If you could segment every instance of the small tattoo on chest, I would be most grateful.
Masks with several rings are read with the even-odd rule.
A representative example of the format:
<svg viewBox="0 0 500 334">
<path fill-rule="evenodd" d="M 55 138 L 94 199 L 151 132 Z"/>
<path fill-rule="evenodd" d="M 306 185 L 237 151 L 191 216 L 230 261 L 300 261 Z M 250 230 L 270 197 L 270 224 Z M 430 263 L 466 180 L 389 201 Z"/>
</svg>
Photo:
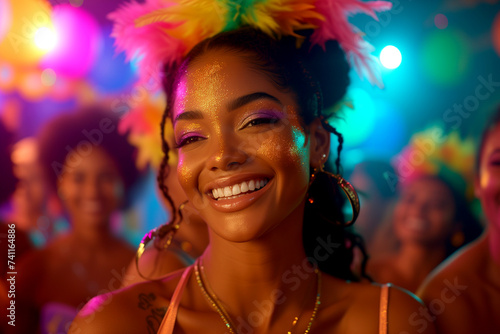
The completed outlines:
<svg viewBox="0 0 500 334">
<path fill-rule="evenodd" d="M 143 310 L 147 310 L 153 306 L 153 303 L 156 298 L 156 297 L 153 293 L 145 294 L 146 293 L 142 293 L 138 295 L 139 300 L 138 303 L 138 307 Z"/>
<path fill-rule="evenodd" d="M 143 310 L 148 311 L 146 318 L 146 322 L 147 328 L 149 334 L 155 334 L 158 330 L 168 308 L 169 307 L 157 307 L 152 303 L 156 300 L 156 296 L 152 293 L 148 294 L 142 293 L 138 295 L 138 307 Z"/>
</svg>

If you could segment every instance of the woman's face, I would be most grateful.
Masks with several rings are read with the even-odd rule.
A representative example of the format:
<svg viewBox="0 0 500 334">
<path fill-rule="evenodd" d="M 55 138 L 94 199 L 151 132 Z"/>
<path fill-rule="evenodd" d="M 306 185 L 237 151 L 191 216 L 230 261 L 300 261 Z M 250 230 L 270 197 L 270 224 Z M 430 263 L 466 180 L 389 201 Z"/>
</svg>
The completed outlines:
<svg viewBox="0 0 500 334">
<path fill-rule="evenodd" d="M 40 216 L 45 214 L 47 198 L 48 196 L 47 185 L 43 173 L 42 168 L 38 162 L 28 162 L 27 163 L 19 164 L 15 166 L 14 172 L 19 181 L 13 196 L 13 203 L 17 210 L 32 216 Z"/>
<path fill-rule="evenodd" d="M 88 227 L 108 227 L 110 216 L 118 208 L 121 203 L 123 195 L 123 182 L 115 163 L 111 157 L 101 148 L 93 146 L 90 154 L 81 157 L 79 163 L 65 163 L 65 166 L 75 166 L 74 168 L 64 167 L 59 184 L 59 193 L 63 201 L 65 207 L 69 214 L 73 224 L 81 224 Z"/>
<path fill-rule="evenodd" d="M 429 245 L 443 244 L 452 234 L 454 227 L 455 206 L 452 194 L 446 185 L 437 179 L 429 178 L 419 178 L 406 185 L 401 193 L 400 199 L 397 203 L 394 210 L 394 227 L 397 238 L 402 242 L 414 242 Z"/>
<path fill-rule="evenodd" d="M 297 105 L 293 94 L 277 89 L 266 75 L 248 66 L 238 55 L 230 52 L 211 51 L 190 64 L 176 88 L 176 100 L 173 108 L 174 136 L 179 149 L 178 178 L 188 198 L 215 233 L 233 241 L 244 241 L 261 236 L 265 232 L 291 216 L 297 221 L 302 221 L 302 215 L 291 215 L 302 209 L 308 185 L 310 160 L 310 142 L 300 122 Z"/>
<path fill-rule="evenodd" d="M 479 175 L 475 186 L 477 195 L 481 201 L 482 207 L 488 221 L 490 229 L 493 229 L 498 234 L 500 234 L 500 124 L 497 124 L 488 134 L 483 146 L 479 169 Z"/>
</svg>

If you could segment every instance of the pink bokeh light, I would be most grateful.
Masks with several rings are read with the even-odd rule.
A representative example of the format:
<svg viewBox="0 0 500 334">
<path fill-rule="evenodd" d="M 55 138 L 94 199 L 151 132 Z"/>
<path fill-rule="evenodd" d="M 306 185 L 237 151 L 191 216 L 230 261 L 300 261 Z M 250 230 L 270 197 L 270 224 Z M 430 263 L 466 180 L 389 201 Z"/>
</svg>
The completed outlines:
<svg viewBox="0 0 500 334">
<path fill-rule="evenodd" d="M 99 44 L 99 25 L 93 17 L 83 9 L 74 7 L 70 5 L 61 5 L 55 7 L 53 13 L 53 22 L 57 37 L 57 44 L 51 51 L 44 56 L 41 63 L 43 68 L 52 68 L 57 74 L 75 78 L 85 76 L 92 66 L 96 58 Z"/>
<path fill-rule="evenodd" d="M 448 27 L 448 18 L 443 14 L 437 14 L 434 18 L 434 22 L 436 27 L 439 29 L 444 29 Z"/>
</svg>

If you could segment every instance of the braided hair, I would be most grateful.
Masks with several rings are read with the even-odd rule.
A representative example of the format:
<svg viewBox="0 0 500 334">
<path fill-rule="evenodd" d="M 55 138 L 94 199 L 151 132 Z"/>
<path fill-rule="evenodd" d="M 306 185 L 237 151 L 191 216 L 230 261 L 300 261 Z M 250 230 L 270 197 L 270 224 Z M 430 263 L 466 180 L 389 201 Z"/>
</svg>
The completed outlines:
<svg viewBox="0 0 500 334">
<path fill-rule="evenodd" d="M 327 112 L 341 101 L 346 92 L 349 81 L 348 73 L 350 68 L 338 43 L 334 41 L 327 42 L 324 49 L 319 46 L 311 46 L 307 37 L 312 33 L 304 30 L 301 48 L 297 48 L 297 39 L 293 37 L 273 38 L 258 30 L 248 27 L 244 27 L 237 30 L 223 32 L 201 42 L 192 49 L 181 63 L 165 67 L 164 89 L 167 96 L 167 105 L 161 121 L 162 146 L 164 154 L 158 177 L 159 187 L 173 208 L 171 223 L 175 222 L 178 217 L 164 181 L 168 171 L 168 157 L 169 147 L 164 137 L 164 129 L 167 118 L 171 116 L 171 109 L 175 102 L 175 88 L 183 72 L 189 64 L 208 51 L 221 49 L 235 51 L 252 67 L 269 77 L 277 87 L 294 93 L 300 110 L 301 121 L 305 127 L 315 119 L 320 118 L 325 129 L 338 137 L 338 143 L 335 165 L 337 173 L 341 173 L 341 162 L 340 155 L 343 144 L 343 137 L 327 120 L 335 115 Z M 365 277 L 364 266 L 367 257 L 361 237 L 351 230 L 344 227 L 345 220 L 342 210 L 345 200 L 339 189 L 324 192 L 320 187 L 315 187 L 319 193 L 314 196 L 328 196 L 329 206 L 321 209 L 329 211 L 329 218 L 333 216 L 338 223 L 327 221 L 306 203 L 303 228 L 303 242 L 306 254 L 311 262 L 315 262 L 322 271 L 342 279 L 355 280 L 360 279 L 351 269 L 354 247 L 358 246 L 364 255 L 362 273 Z M 335 250 L 327 249 L 328 256 L 318 259 L 316 249 L 326 242 L 335 246 Z"/>
</svg>

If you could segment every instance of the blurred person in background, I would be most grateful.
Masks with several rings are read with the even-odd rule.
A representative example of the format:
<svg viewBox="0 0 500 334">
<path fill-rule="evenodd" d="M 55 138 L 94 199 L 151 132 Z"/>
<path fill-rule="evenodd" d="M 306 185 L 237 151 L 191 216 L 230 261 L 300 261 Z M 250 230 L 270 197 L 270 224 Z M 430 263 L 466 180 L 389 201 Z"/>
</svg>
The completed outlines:
<svg viewBox="0 0 500 334">
<path fill-rule="evenodd" d="M 56 238 L 44 248 L 28 254 L 18 266 L 17 291 L 16 301 L 18 322 L 13 329 L 15 333 L 64 333 L 81 306 L 94 296 L 111 291 L 120 287 L 126 268 L 134 254 L 133 247 L 113 234 L 110 225 L 112 215 L 129 204 L 127 197 L 131 187 L 138 178 L 139 173 L 134 164 L 134 150 L 117 131 L 118 118 L 108 110 L 96 106 L 84 108 L 74 113 L 64 114 L 50 121 L 39 134 L 40 157 L 47 176 L 62 202 L 71 226 L 67 233 Z"/>
<path fill-rule="evenodd" d="M 483 212 L 488 224 L 482 236 L 474 242 L 460 250 L 435 270 L 422 285 L 417 292 L 426 304 L 430 306 L 431 315 L 436 325 L 439 333 L 497 333 L 500 326 L 500 320 L 498 316 L 500 309 L 500 107 L 497 108 L 483 134 L 480 145 L 477 151 L 476 172 L 474 184 L 476 196 L 479 198 Z"/>
<path fill-rule="evenodd" d="M 473 192 L 468 181 L 473 174 L 473 146 L 471 142 L 462 142 L 456 132 L 445 137 L 439 128 L 435 127 L 414 136 L 409 145 L 397 158 L 399 162 L 398 177 L 400 195 L 395 205 L 391 220 L 393 233 L 397 241 L 397 248 L 394 254 L 389 254 L 376 258 L 369 262 L 367 271 L 375 281 L 383 283 L 393 283 L 414 292 L 433 269 L 459 248 L 475 239 L 481 234 L 482 226 L 472 213 L 469 200 L 473 198 Z M 406 164 L 404 170 L 402 163 Z"/>
<path fill-rule="evenodd" d="M 0 330 L 7 328 L 7 323 L 12 320 L 9 318 L 10 312 L 7 308 L 10 307 L 10 300 L 15 300 L 9 296 L 10 285 L 7 279 L 7 272 L 16 271 L 9 269 L 9 265 L 15 266 L 17 260 L 32 248 L 32 246 L 26 234 L 18 227 L 16 222 L 11 220 L 5 220 L 0 217 L 0 248 L 3 258 L 1 262 L 0 289 L 0 314 L 2 321 L 0 324 Z M 13 139 L 12 135 L 0 120 L 0 205 L 4 204 L 11 196 L 15 190 L 16 186 L 17 180 L 14 174 L 13 167 L 10 157 L 12 147 Z"/>
<path fill-rule="evenodd" d="M 191 265 L 203 252 L 208 244 L 208 230 L 206 225 L 192 205 L 187 202 L 187 198 L 178 181 L 176 173 L 169 173 L 165 176 L 161 176 L 169 190 L 172 202 L 163 196 L 159 188 L 157 193 L 169 215 L 178 214 L 180 221 L 175 225 L 179 228 L 173 231 L 166 224 L 158 227 L 147 233 L 143 240 L 144 252 L 130 263 L 122 285 L 125 286 L 142 281 L 160 278 L 174 271 Z M 129 133 L 128 138 L 130 143 L 138 149 L 137 166 L 141 169 L 149 166 L 157 176 L 158 175 L 163 156 L 162 141 L 159 124 L 165 107 L 163 94 L 148 96 L 146 100 L 126 114 L 120 121 L 120 131 Z M 168 170 L 176 170 L 178 161 L 178 154 L 176 149 L 169 149 Z M 165 139 L 170 147 L 174 147 L 174 139 L 172 123 L 167 121 L 165 127 Z"/>
<path fill-rule="evenodd" d="M 355 229 L 361 234 L 365 242 L 367 251 L 371 257 L 386 253 L 391 251 L 391 242 L 387 238 L 387 222 L 397 194 L 396 189 L 389 183 L 387 178 L 389 173 L 396 174 L 390 163 L 382 160 L 366 160 L 356 165 L 353 170 L 350 177 L 351 183 L 359 194 L 360 202 L 362 209 L 356 221 Z M 380 237 L 382 232 L 384 235 L 383 242 Z"/>
<path fill-rule="evenodd" d="M 30 237 L 32 243 L 37 247 L 42 247 L 56 235 L 57 233 L 67 229 L 67 223 L 61 216 L 61 208 L 56 196 L 51 192 L 48 180 L 44 174 L 42 166 L 39 160 L 39 148 L 36 138 L 29 137 L 21 140 L 15 144 L 11 157 L 14 164 L 14 172 L 18 182 L 11 201 L 12 205 L 12 213 L 9 220 L 15 221 L 19 228 L 27 232 Z"/>
<path fill-rule="evenodd" d="M 0 175 L 1 179 L 0 196 L 0 204 L 5 203 L 10 197 L 15 190 L 17 182 L 13 169 L 13 165 L 10 159 L 13 141 L 13 135 L 0 120 Z"/>
</svg>

